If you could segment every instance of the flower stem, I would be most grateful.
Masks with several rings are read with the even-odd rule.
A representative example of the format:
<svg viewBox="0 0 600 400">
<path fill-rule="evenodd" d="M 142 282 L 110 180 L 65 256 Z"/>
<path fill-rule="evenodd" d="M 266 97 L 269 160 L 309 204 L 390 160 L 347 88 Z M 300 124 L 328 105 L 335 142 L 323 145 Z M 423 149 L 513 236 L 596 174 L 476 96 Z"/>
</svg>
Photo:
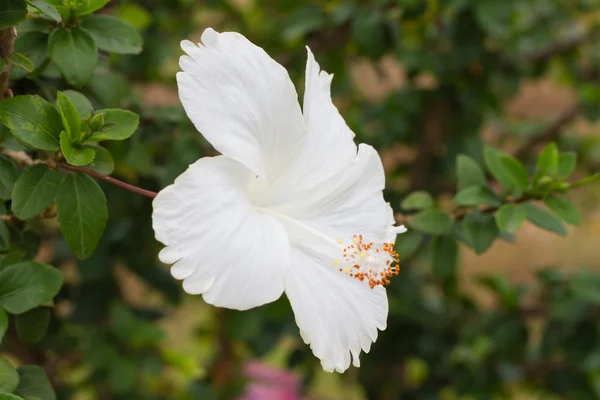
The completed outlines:
<svg viewBox="0 0 600 400">
<path fill-rule="evenodd" d="M 157 196 L 157 193 L 155 192 L 140 188 L 135 186 L 119 180 L 106 175 L 104 175 L 89 169 L 66 164 L 59 164 L 64 169 L 76 172 L 83 173 L 95 178 L 112 184 L 134 193 L 153 199 Z"/>
</svg>

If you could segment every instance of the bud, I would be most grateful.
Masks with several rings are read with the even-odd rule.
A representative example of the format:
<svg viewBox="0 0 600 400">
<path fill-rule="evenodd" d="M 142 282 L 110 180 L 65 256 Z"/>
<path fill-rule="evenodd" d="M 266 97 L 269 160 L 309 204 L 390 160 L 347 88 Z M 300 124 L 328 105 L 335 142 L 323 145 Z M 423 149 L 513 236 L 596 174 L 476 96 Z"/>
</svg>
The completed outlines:
<svg viewBox="0 0 600 400">
<path fill-rule="evenodd" d="M 105 123 L 104 117 L 104 113 L 101 113 L 96 115 L 91 119 L 90 124 L 91 131 L 94 132 L 100 131 L 103 127 Z"/>
<path fill-rule="evenodd" d="M 565 192 L 570 189 L 570 184 L 566 182 L 561 182 L 556 188 L 557 191 L 560 192 Z"/>
<path fill-rule="evenodd" d="M 551 183 L 553 180 L 551 177 L 547 176 L 543 176 L 543 177 L 539 179 L 537 183 L 541 186 L 545 186 Z"/>
</svg>

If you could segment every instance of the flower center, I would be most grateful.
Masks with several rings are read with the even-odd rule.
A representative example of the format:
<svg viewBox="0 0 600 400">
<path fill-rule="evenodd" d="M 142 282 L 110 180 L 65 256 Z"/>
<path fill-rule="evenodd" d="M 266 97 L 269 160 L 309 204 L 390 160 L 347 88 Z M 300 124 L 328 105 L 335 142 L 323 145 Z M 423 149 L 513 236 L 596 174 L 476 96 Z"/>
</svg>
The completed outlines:
<svg viewBox="0 0 600 400">
<path fill-rule="evenodd" d="M 339 265 L 339 271 L 344 273 L 351 277 L 368 283 L 371 289 L 378 285 L 386 285 L 390 283 L 390 278 L 398 274 L 399 270 L 399 265 L 393 265 L 399 262 L 399 256 L 394 250 L 394 243 L 384 243 L 380 246 L 376 246 L 371 242 L 364 242 L 362 235 L 355 235 L 353 239 L 353 243 L 343 248 L 343 258 L 334 260 L 334 264 Z"/>
</svg>

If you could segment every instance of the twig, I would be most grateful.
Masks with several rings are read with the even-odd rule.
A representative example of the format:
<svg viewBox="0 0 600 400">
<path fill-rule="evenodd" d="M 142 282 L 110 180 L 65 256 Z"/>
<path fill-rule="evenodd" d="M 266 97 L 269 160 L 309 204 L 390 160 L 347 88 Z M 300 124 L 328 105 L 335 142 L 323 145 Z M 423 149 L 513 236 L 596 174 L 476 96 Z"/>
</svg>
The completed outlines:
<svg viewBox="0 0 600 400">
<path fill-rule="evenodd" d="M 16 37 L 17 33 L 15 27 L 10 27 L 0 31 L 0 59 L 4 59 L 10 55 L 13 51 L 13 47 Z M 6 62 L 2 71 L 0 71 L 0 101 L 7 97 L 12 97 L 12 93 L 9 88 L 9 83 L 10 63 Z"/>
<path fill-rule="evenodd" d="M 135 186 L 119 180 L 83 167 L 79 167 L 66 164 L 60 164 L 60 167 L 66 170 L 76 172 L 83 173 L 95 178 L 112 184 L 134 193 L 153 199 L 157 196 L 157 193 L 155 192 L 140 188 Z"/>
<path fill-rule="evenodd" d="M 579 113 L 581 109 L 580 104 L 575 104 L 560 115 L 557 119 L 547 126 L 530 140 L 513 153 L 516 158 L 521 159 L 525 157 L 529 152 L 537 146 L 555 139 L 560 133 L 563 127 L 573 121 Z"/>
</svg>

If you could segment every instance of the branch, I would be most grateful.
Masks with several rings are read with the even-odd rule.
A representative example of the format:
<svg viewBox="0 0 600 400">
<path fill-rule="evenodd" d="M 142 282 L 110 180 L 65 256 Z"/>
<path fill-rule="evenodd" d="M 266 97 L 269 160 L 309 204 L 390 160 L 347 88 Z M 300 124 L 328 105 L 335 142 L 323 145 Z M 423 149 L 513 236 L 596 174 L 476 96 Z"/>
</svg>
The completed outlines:
<svg viewBox="0 0 600 400">
<path fill-rule="evenodd" d="M 60 167 L 66 170 L 82 173 L 86 174 L 92 177 L 112 184 L 134 193 L 153 199 L 157 196 L 157 193 L 155 192 L 140 188 L 135 186 L 119 180 L 83 167 L 79 167 L 66 164 L 60 164 Z"/>
<path fill-rule="evenodd" d="M 14 43 L 17 33 L 15 27 L 10 27 L 0 31 L 0 59 L 4 59 L 10 55 L 13 51 L 13 47 Z M 9 88 L 9 83 L 10 63 L 6 62 L 5 61 L 4 70 L 0 71 L 0 101 L 8 97 L 12 97 L 12 93 Z"/>
<path fill-rule="evenodd" d="M 531 150 L 537 146 L 553 140 L 559 135 L 563 127 L 573 121 L 579 113 L 581 109 L 581 105 L 576 103 L 564 112 L 554 121 L 542 130 L 530 140 L 514 152 L 514 156 L 519 159 L 521 159 L 527 155 Z"/>
</svg>

